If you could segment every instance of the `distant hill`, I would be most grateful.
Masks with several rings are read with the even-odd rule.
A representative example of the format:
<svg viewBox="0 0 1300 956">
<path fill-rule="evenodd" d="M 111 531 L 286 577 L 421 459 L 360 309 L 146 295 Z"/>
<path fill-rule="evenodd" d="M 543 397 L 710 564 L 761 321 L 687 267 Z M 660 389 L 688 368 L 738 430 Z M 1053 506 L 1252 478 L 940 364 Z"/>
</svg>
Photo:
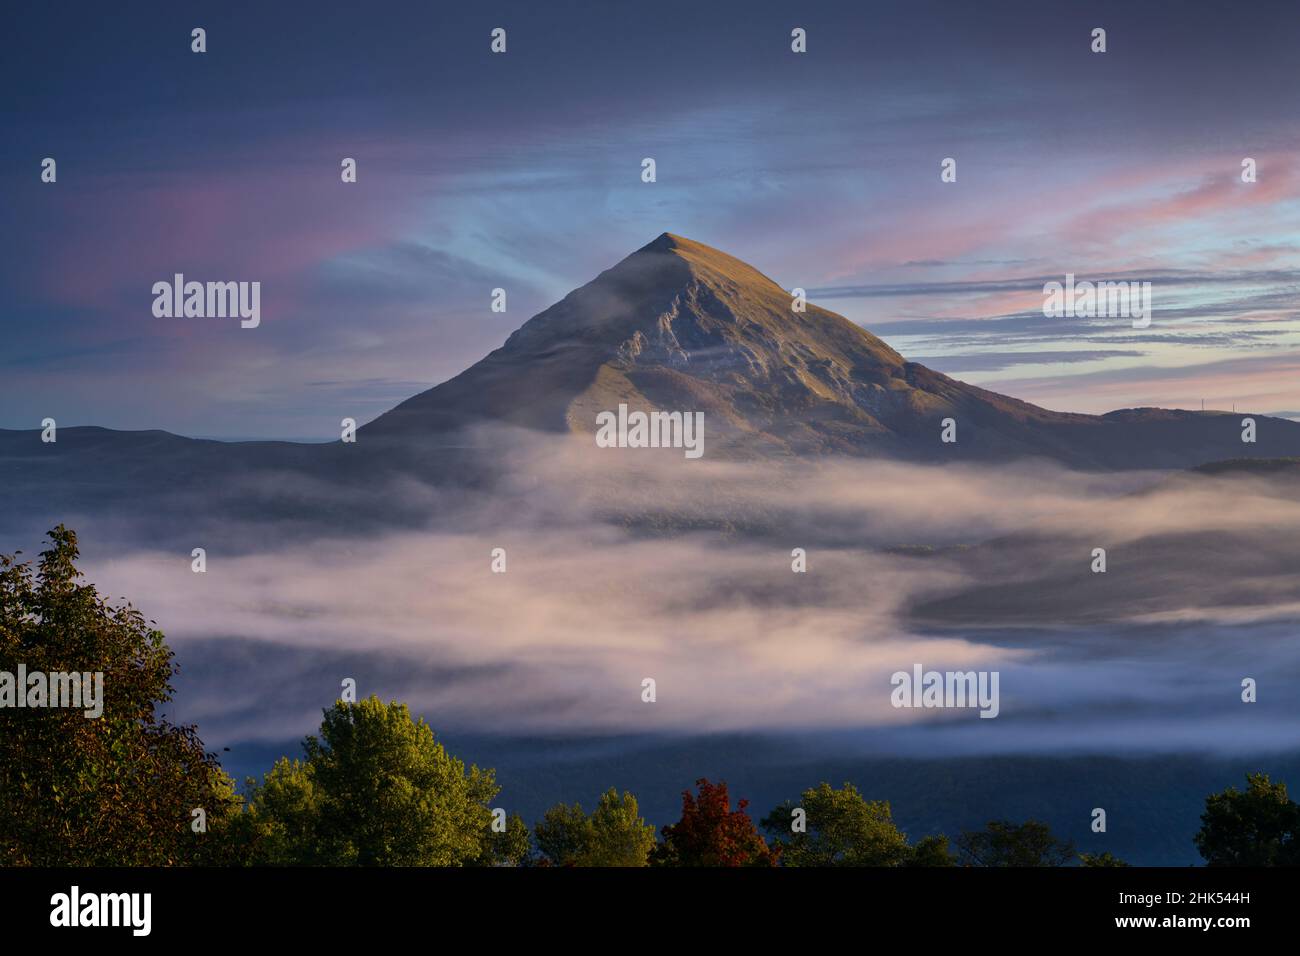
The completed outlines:
<svg viewBox="0 0 1300 956">
<path fill-rule="evenodd" d="M 1253 476 L 1269 478 L 1300 478 L 1300 456 L 1267 459 L 1235 458 L 1204 464 L 1193 469 L 1194 473 L 1212 476 Z"/>
</svg>

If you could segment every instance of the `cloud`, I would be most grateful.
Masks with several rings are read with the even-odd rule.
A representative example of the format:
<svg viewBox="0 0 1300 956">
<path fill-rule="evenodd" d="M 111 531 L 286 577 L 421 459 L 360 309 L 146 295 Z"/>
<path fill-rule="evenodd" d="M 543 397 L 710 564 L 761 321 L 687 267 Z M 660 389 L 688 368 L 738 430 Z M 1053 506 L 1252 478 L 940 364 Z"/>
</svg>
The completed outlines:
<svg viewBox="0 0 1300 956">
<path fill-rule="evenodd" d="M 279 740 L 310 731 L 346 676 L 363 692 L 404 699 L 439 727 L 503 734 L 681 734 L 731 731 L 861 733 L 868 748 L 909 752 L 921 747 L 987 752 L 1095 746 L 1183 748 L 1198 732 L 1219 741 L 1241 715 L 1217 706 L 1198 711 L 1186 688 L 1215 686 L 1231 699 L 1237 678 L 1286 659 L 1300 591 L 1285 572 L 1286 552 L 1262 550 L 1254 603 L 1224 599 L 1239 566 L 1227 563 L 1221 575 L 1156 561 L 1139 581 L 1146 603 L 1124 598 L 1092 608 L 1101 617 L 1080 625 L 1069 599 L 1034 596 L 1038 619 L 986 616 L 971 627 L 916 618 L 914 609 L 932 602 L 1009 586 L 1014 608 L 1034 593 L 1034 575 L 1069 563 L 1087 580 L 1087 541 L 1104 541 L 1119 565 L 1125 550 L 1167 537 L 1228 541 L 1300 540 L 1300 504 L 1252 481 L 1159 484 L 1158 476 L 1079 474 L 1044 465 L 957 468 L 833 460 L 780 467 L 605 452 L 575 440 L 493 431 L 476 436 L 506 477 L 469 499 L 415 484 L 388 486 L 387 505 L 425 516 L 400 530 L 386 525 L 337 526 L 356 492 L 321 485 L 315 493 L 324 520 L 282 535 L 271 515 L 246 525 L 258 548 L 210 547 L 206 574 L 191 573 L 187 551 L 163 551 L 88 517 L 82 527 L 92 577 L 105 593 L 130 595 L 168 635 L 187 671 L 182 713 L 221 740 Z M 890 707 L 890 674 L 918 663 L 935 670 L 999 670 L 1003 715 L 989 722 L 970 712 L 919 712 Z M 1296 728 L 1296 715 L 1268 709 L 1248 741 L 1269 746 Z M 245 497 L 276 494 L 252 476 L 234 492 Z M 791 573 L 791 548 L 808 551 L 808 573 Z M 1300 680 L 1291 667 L 1275 672 L 1279 694 Z M 505 548 L 508 572 L 491 573 L 492 549 Z M 657 702 L 640 700 L 645 677 L 657 682 Z M 237 541 L 241 527 L 225 525 L 225 539 Z"/>
<path fill-rule="evenodd" d="M 1069 364 L 1098 361 L 1116 357 L 1141 357 L 1144 353 L 1138 350 L 1080 350 L 1064 351 L 980 352 L 934 357 L 918 356 L 913 360 L 948 374 L 969 371 L 994 371 L 1018 365 Z"/>
</svg>

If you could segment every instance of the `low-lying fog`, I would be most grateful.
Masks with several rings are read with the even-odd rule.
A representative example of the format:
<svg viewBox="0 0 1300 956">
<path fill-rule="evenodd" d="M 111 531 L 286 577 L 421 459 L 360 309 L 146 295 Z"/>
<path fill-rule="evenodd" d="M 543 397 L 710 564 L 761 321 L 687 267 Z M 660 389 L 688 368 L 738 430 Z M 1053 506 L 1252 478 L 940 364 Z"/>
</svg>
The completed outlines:
<svg viewBox="0 0 1300 956">
<path fill-rule="evenodd" d="M 1258 478 L 1175 480 L 1152 474 L 1077 474 L 1046 465 L 920 466 L 862 461 L 747 463 L 684 460 L 680 452 L 596 449 L 586 440 L 495 432 L 485 441 L 503 478 L 491 489 L 451 491 L 408 478 L 378 478 L 366 494 L 428 519 L 405 529 L 331 526 L 359 492 L 302 478 L 331 514 L 316 527 L 280 527 L 270 504 L 294 477 L 249 475 L 226 493 L 247 499 L 247 521 L 206 518 L 204 502 L 188 502 L 193 531 L 151 540 L 119 515 L 6 515 L 16 546 L 34 556 L 42 530 L 62 520 L 79 532 L 86 574 L 106 596 L 126 596 L 164 631 L 184 670 L 174 714 L 198 725 L 207 744 L 291 739 L 314 730 L 344 678 L 355 678 L 359 693 L 404 700 L 440 730 L 511 735 L 693 734 L 717 732 L 823 732 L 837 749 L 931 757 L 946 752 L 1264 752 L 1294 748 L 1299 738 L 1300 501 Z M 918 665 L 937 671 L 998 671 L 1000 702 L 997 719 L 980 719 L 975 709 L 901 709 L 891 706 L 891 675 Z M 1242 678 L 1258 681 L 1258 703 L 1242 703 Z M 194 547 L 206 548 L 206 573 L 190 570 Z M 1107 572 L 1095 575 L 1093 548 L 1106 549 Z M 806 550 L 806 574 L 791 571 L 795 548 Z M 655 680 L 656 702 L 642 701 L 646 678 Z M 494 573 L 494 549 L 504 549 L 505 573 Z"/>
</svg>

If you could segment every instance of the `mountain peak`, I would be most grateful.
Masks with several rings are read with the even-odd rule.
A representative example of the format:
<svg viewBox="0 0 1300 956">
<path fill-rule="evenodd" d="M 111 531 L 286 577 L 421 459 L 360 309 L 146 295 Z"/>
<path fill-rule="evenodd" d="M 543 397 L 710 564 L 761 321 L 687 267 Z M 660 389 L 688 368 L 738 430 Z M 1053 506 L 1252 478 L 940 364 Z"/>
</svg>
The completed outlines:
<svg viewBox="0 0 1300 956">
<path fill-rule="evenodd" d="M 717 283 L 761 288 L 769 292 L 781 289 L 777 283 L 745 262 L 705 243 L 665 231 L 614 267 L 613 272 L 626 264 L 635 269 L 658 266 L 672 270 L 677 262 L 683 263 L 695 277 Z"/>
<path fill-rule="evenodd" d="M 633 255 L 648 252 L 669 252 L 694 248 L 715 252 L 719 252 L 704 244 L 679 235 L 668 232 L 664 232 L 647 244 L 636 251 Z"/>
<path fill-rule="evenodd" d="M 684 241 L 683 237 L 677 236 L 668 232 L 664 232 L 649 243 L 642 247 L 636 252 L 655 252 L 670 251 L 675 248 L 678 242 Z"/>
<path fill-rule="evenodd" d="M 744 261 L 697 241 L 667 231 L 523 324 L 500 348 L 456 378 L 411 399 L 366 427 L 374 434 L 386 433 L 398 427 L 439 430 L 482 418 L 553 430 L 593 430 L 597 412 L 626 403 L 637 407 L 667 409 L 690 407 L 712 413 L 717 421 L 747 433 L 773 426 L 784 434 L 789 428 L 819 446 L 818 430 L 847 424 L 883 431 L 875 413 L 898 402 L 907 390 L 904 359 L 879 339 L 839 315 L 809 304 L 797 311 L 790 293 Z"/>
<path fill-rule="evenodd" d="M 1239 454 L 1239 434 L 1206 417 L 1155 411 L 1101 417 L 1054 412 L 952 379 L 904 358 L 878 338 L 842 316 L 808 303 L 800 311 L 787 291 L 744 261 L 697 241 L 667 231 L 523 324 L 502 346 L 458 376 L 412 398 L 365 426 L 366 434 L 409 442 L 483 422 L 500 422 L 547 431 L 595 432 L 597 416 L 625 404 L 634 410 L 704 412 L 712 454 L 769 454 L 841 452 L 939 460 L 997 460 L 1028 455 L 1048 457 L 1087 467 L 1182 467 L 1221 457 L 1220 448 Z M 1278 440 L 1269 455 L 1300 454 L 1300 424 L 1269 420 Z M 948 418 L 957 424 L 957 442 L 940 442 L 941 428 Z"/>
</svg>

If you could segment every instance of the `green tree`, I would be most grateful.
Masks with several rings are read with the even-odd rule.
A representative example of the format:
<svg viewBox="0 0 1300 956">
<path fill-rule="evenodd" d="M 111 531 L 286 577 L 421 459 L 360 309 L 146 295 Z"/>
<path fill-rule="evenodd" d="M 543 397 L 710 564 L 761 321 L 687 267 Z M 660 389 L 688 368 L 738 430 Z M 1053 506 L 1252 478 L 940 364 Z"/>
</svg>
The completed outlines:
<svg viewBox="0 0 1300 956">
<path fill-rule="evenodd" d="M 893 822 L 889 803 L 885 801 L 867 801 L 850 782 L 838 790 L 823 781 L 817 787 L 804 791 L 797 807 L 788 801 L 772 811 L 761 824 L 781 850 L 781 863 L 786 866 L 897 866 L 908 862 L 912 855 L 905 836 Z M 803 810 L 803 832 L 795 830 L 796 810 Z"/>
<path fill-rule="evenodd" d="M 991 821 L 983 831 L 964 831 L 957 840 L 957 847 L 963 863 L 974 866 L 1015 867 L 1062 866 L 1075 857 L 1076 853 L 1073 843 L 1055 838 L 1045 823 L 1031 820 L 1019 825 L 1004 821 Z"/>
<path fill-rule="evenodd" d="M 1300 805 L 1289 799 L 1285 783 L 1272 783 L 1266 773 L 1247 774 L 1247 788 L 1244 792 L 1232 787 L 1207 797 L 1200 830 L 1194 837 L 1194 843 L 1208 866 L 1300 866 Z"/>
<path fill-rule="evenodd" d="M 555 866 L 576 866 L 588 851 L 592 841 L 590 818 L 579 803 L 571 805 L 558 804 L 548 809 L 534 826 L 534 837 L 539 851 L 545 863 Z"/>
<path fill-rule="evenodd" d="M 949 867 L 957 865 L 956 861 L 949 849 L 949 841 L 947 836 L 941 835 L 934 835 L 923 838 L 916 843 L 904 865 L 919 867 Z"/>
<path fill-rule="evenodd" d="M 522 817 L 516 813 L 507 817 L 505 830 L 500 832 L 491 829 L 485 840 L 483 851 L 475 864 L 487 866 L 527 866 L 533 863 L 532 843 L 529 829 Z"/>
<path fill-rule="evenodd" d="M 591 817 L 593 840 L 591 852 L 585 864 L 591 866 L 613 867 L 646 866 L 649 853 L 656 844 L 655 827 L 640 817 L 637 799 L 628 791 L 620 796 L 614 788 L 610 788 L 601 797 Z"/>
<path fill-rule="evenodd" d="M 177 669 L 163 635 L 130 604 L 116 605 L 104 601 L 76 567 L 79 554 L 75 532 L 60 525 L 48 534 L 52 545 L 41 554 L 38 567 L 0 554 L 0 698 L 13 697 L 0 711 L 0 864 L 60 866 L 166 865 L 228 862 L 225 835 L 239 802 L 231 781 L 191 727 L 172 724 L 159 713 L 160 706 L 172 700 L 172 681 Z M 102 673 L 102 715 L 88 718 L 84 708 L 11 706 L 31 688 L 16 686 L 20 664 L 28 674 Z M 206 832 L 195 832 L 199 819 L 205 819 Z"/>
<path fill-rule="evenodd" d="M 492 860 L 490 802 L 498 792 L 492 771 L 469 767 L 448 753 L 423 719 L 413 720 L 405 704 L 385 703 L 373 696 L 357 703 L 339 702 L 325 712 L 319 736 L 305 738 L 303 761 L 280 760 L 260 784 L 250 779 L 248 826 L 251 830 L 255 861 L 271 864 L 396 866 L 409 865 L 440 866 L 469 865 Z"/>
<path fill-rule="evenodd" d="M 1115 857 L 1109 852 L 1104 852 L 1100 854 L 1092 854 L 1084 853 L 1080 854 L 1081 865 L 1085 867 L 1128 867 L 1130 864 L 1120 859 Z"/>
<path fill-rule="evenodd" d="M 322 795 L 316 786 L 310 768 L 301 761 L 281 757 L 259 784 L 250 778 L 246 784 L 250 803 L 236 826 L 237 839 L 246 847 L 248 861 L 264 865 L 324 865 L 337 862 L 334 848 L 319 841 Z"/>
<path fill-rule="evenodd" d="M 636 799 L 629 791 L 621 795 L 612 787 L 600 797 L 596 808 L 589 817 L 579 804 L 568 805 L 560 804 L 549 809 L 535 827 L 535 835 L 539 851 L 549 864 L 559 866 L 588 866 L 611 867 L 645 866 L 650 852 L 655 844 L 655 829 L 640 816 Z"/>
</svg>

